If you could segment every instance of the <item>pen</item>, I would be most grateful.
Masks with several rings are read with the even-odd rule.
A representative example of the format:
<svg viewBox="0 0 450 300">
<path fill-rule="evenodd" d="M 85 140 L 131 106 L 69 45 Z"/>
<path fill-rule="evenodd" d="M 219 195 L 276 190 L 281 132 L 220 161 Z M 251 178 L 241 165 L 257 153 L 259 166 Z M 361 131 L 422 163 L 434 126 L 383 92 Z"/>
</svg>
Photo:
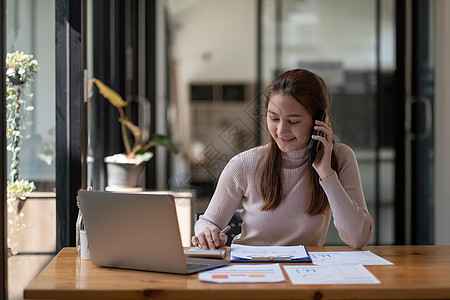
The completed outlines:
<svg viewBox="0 0 450 300">
<path fill-rule="evenodd" d="M 290 257 L 277 257 L 270 256 L 266 257 L 251 257 L 251 260 L 258 261 L 290 261 L 293 259 Z"/>
<path fill-rule="evenodd" d="M 230 225 L 228 225 L 220 232 L 225 234 L 231 229 Z"/>
</svg>

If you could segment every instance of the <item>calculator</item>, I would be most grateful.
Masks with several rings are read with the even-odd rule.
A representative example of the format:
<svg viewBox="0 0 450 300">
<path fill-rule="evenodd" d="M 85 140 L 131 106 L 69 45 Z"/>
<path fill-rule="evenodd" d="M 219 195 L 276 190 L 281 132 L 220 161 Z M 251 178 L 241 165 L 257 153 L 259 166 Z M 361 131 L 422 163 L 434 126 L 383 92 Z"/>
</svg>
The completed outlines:
<svg viewBox="0 0 450 300">
<path fill-rule="evenodd" d="M 192 248 L 190 249 L 184 250 L 184 253 L 186 257 L 190 257 L 209 258 L 218 258 L 222 259 L 225 257 L 226 253 L 226 249 L 206 250 L 199 248 Z"/>
</svg>

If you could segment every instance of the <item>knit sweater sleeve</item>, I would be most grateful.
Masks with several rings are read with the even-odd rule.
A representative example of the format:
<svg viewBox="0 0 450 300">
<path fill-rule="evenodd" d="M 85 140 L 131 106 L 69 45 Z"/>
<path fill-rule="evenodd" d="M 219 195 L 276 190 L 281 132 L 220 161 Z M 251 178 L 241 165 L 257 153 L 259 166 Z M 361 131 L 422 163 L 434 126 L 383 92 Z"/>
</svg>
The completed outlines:
<svg viewBox="0 0 450 300">
<path fill-rule="evenodd" d="M 222 229 L 226 226 L 239 206 L 244 195 L 244 189 L 246 185 L 246 179 L 244 175 L 244 168 L 241 157 L 239 155 L 232 158 L 225 167 L 220 176 L 215 192 L 204 214 L 200 216 L 194 227 L 195 235 L 200 234 L 204 228 L 214 225 Z"/>
<path fill-rule="evenodd" d="M 374 228 L 373 220 L 368 211 L 363 193 L 359 171 L 355 155 L 351 148 L 343 144 L 337 144 L 335 148 L 339 163 L 339 174 L 335 173 L 322 181 L 320 183 L 327 196 L 334 219 L 334 224 L 339 233 L 341 239 L 348 245 L 353 248 L 358 249 L 364 247 L 369 241 L 372 235 Z"/>
</svg>

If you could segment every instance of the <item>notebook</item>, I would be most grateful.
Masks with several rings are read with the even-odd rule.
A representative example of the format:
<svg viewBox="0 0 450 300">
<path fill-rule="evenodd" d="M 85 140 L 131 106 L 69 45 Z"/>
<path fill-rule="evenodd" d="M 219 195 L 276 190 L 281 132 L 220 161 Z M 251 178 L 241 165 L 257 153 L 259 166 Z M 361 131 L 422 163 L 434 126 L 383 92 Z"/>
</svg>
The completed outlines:
<svg viewBox="0 0 450 300">
<path fill-rule="evenodd" d="M 88 241 L 91 259 L 94 264 L 98 266 L 183 274 L 189 274 L 228 264 L 230 261 L 219 259 L 189 258 L 184 256 L 178 224 L 174 199 L 172 195 L 155 194 L 121 193 L 78 190 L 78 197 Z"/>
</svg>

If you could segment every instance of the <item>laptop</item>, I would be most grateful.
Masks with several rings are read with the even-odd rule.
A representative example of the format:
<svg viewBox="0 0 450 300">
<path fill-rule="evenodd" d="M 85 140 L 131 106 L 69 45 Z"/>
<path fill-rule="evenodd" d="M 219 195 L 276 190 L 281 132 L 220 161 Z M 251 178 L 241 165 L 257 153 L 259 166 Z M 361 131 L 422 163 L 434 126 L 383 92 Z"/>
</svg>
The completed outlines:
<svg viewBox="0 0 450 300">
<path fill-rule="evenodd" d="M 189 274 L 225 265 L 230 261 L 219 259 L 197 258 L 185 257 L 179 230 L 174 197 L 168 194 L 156 194 L 122 193 L 79 190 L 78 197 L 87 236 L 91 259 L 94 264 L 98 266 L 141 270 L 181 274 Z"/>
</svg>

